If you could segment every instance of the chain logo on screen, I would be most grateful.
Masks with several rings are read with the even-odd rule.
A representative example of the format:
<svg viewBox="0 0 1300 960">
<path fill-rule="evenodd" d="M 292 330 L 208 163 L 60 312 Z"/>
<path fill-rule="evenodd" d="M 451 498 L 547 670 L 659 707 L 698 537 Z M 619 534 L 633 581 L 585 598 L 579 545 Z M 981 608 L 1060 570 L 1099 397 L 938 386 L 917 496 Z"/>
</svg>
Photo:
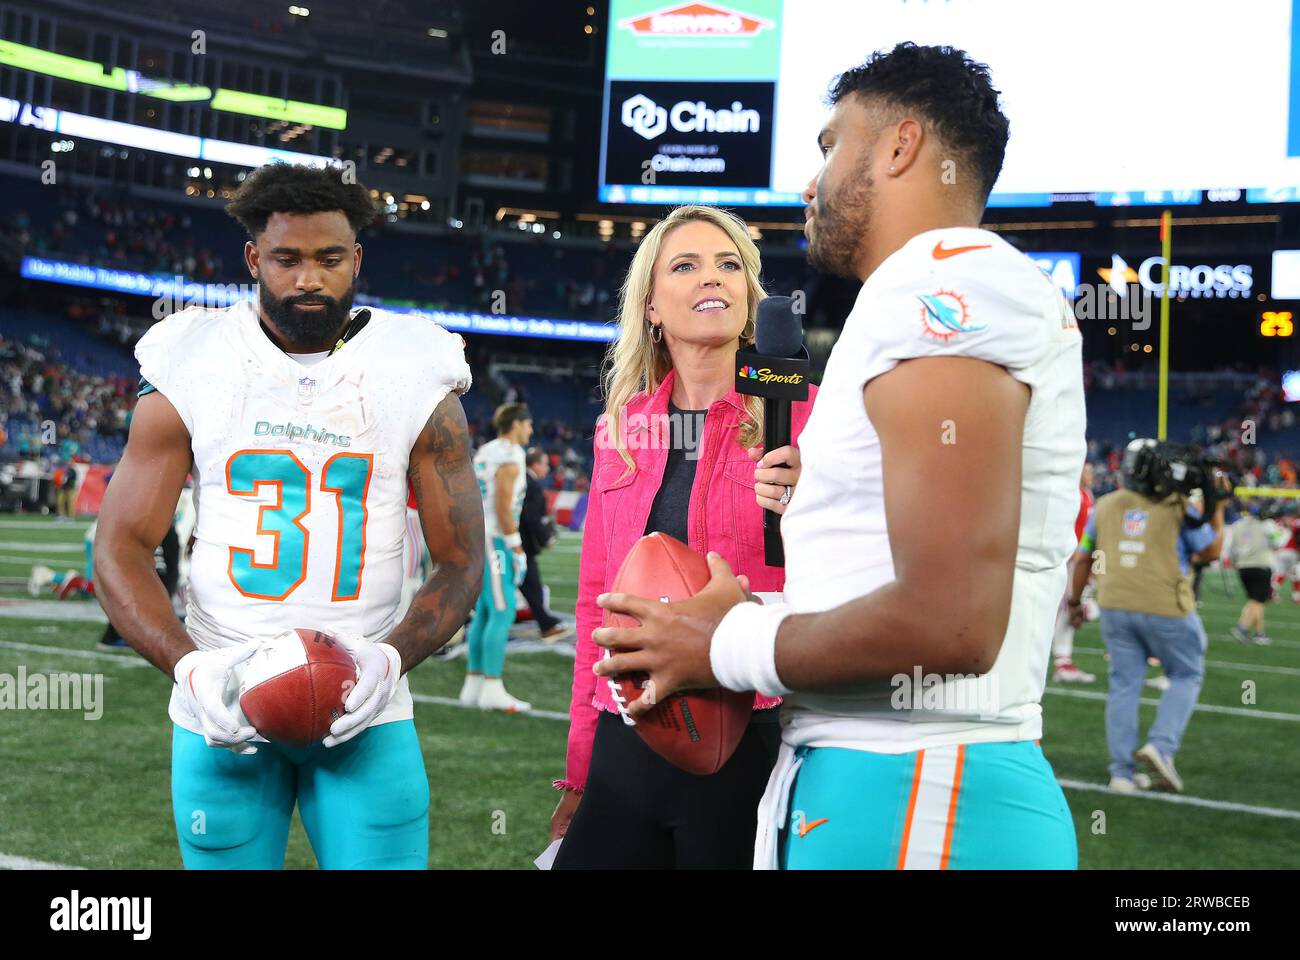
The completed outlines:
<svg viewBox="0 0 1300 960">
<path fill-rule="evenodd" d="M 646 140 L 652 140 L 665 132 L 669 125 L 679 133 L 755 133 L 760 130 L 761 119 L 758 110 L 745 108 L 740 101 L 733 101 L 728 109 L 711 110 L 704 101 L 679 101 L 670 108 L 661 107 L 644 94 L 638 94 L 622 102 L 621 122 Z"/>
<path fill-rule="evenodd" d="M 795 386 L 803 384 L 803 375 L 798 373 L 786 374 L 775 373 L 769 368 L 755 368 L 751 365 L 747 364 L 742 366 L 738 372 L 739 377 L 758 381 L 764 383 L 777 383 Z"/>
<path fill-rule="evenodd" d="M 1098 275 L 1122 298 L 1127 296 L 1129 285 L 1135 283 L 1156 296 L 1164 294 L 1164 279 L 1155 278 L 1166 272 L 1171 286 L 1170 293 L 1175 296 L 1230 298 L 1244 298 L 1250 295 L 1253 283 L 1252 266 L 1248 264 L 1224 264 L 1213 266 L 1205 264 L 1190 266 L 1174 264 L 1170 267 L 1162 256 L 1150 256 L 1135 270 L 1118 254 L 1113 254 L 1111 267 L 1098 269 Z"/>
<path fill-rule="evenodd" d="M 639 36 L 713 36 L 736 37 L 752 36 L 766 29 L 773 29 L 776 24 L 771 20 L 713 4 L 694 2 L 664 8 L 653 12 L 626 18 L 618 23 L 618 27 Z"/>
<path fill-rule="evenodd" d="M 923 306 L 920 317 L 924 335 L 940 342 L 946 342 L 961 333 L 972 332 L 985 329 L 987 325 L 974 326 L 969 323 L 970 315 L 968 307 L 963 297 L 958 293 L 947 290 L 940 290 L 933 294 L 917 295 Z"/>
</svg>

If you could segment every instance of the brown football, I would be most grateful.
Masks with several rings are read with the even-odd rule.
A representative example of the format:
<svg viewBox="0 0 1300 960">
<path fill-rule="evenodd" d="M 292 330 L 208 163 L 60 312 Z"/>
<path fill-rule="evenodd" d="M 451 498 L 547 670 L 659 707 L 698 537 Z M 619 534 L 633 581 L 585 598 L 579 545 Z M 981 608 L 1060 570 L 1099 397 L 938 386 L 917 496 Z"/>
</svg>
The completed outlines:
<svg viewBox="0 0 1300 960">
<path fill-rule="evenodd" d="M 343 714 L 345 700 L 357 678 L 356 663 L 346 649 L 331 636 L 321 631 L 300 628 L 288 631 L 262 643 L 256 653 L 244 664 L 240 687 L 240 706 L 251 725 L 270 742 L 292 746 L 307 746 L 320 742 L 329 732 L 330 725 Z"/>
<path fill-rule="evenodd" d="M 695 774 L 714 774 L 726 763 L 738 745 L 752 716 L 754 694 L 714 688 L 674 693 L 636 721 L 635 730 L 654 751 L 679 768 Z M 610 590 L 666 602 L 680 601 L 694 595 L 708 583 L 710 576 L 706 560 L 676 539 L 658 532 L 642 537 L 627 554 Z M 612 691 L 629 704 L 642 696 L 646 674 L 629 674 L 609 678 Z M 640 624 L 634 618 L 606 611 L 605 626 L 634 627 Z"/>
</svg>

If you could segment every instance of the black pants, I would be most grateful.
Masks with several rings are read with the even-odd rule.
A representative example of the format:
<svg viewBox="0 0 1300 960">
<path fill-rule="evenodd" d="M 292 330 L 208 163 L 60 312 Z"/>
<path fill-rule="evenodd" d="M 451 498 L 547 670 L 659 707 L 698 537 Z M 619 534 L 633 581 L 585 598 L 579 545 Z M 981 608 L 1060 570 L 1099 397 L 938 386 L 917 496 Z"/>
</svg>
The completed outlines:
<svg viewBox="0 0 1300 960">
<path fill-rule="evenodd" d="M 1260 567 L 1243 567 L 1238 569 L 1239 577 L 1248 598 L 1254 602 L 1263 603 L 1269 602 L 1272 596 L 1271 569 Z"/>
<path fill-rule="evenodd" d="M 179 582 L 180 543 L 174 525 L 168 528 L 160 545 L 164 568 L 159 573 L 169 598 L 175 595 Z M 101 639 L 101 643 L 115 643 L 123 638 L 110 621 L 106 627 Z"/>
<path fill-rule="evenodd" d="M 717 774 L 702 776 L 684 772 L 658 756 L 618 714 L 600 712 L 586 790 L 556 857 L 554 869 L 683 868 L 752 869 L 757 809 L 781 745 L 777 708 L 757 711 L 734 754 Z"/>
<path fill-rule="evenodd" d="M 528 604 L 540 631 L 545 632 L 558 624 L 559 620 L 545 608 L 542 585 L 536 554 L 528 554 L 527 559 L 527 569 L 520 590 Z"/>
</svg>

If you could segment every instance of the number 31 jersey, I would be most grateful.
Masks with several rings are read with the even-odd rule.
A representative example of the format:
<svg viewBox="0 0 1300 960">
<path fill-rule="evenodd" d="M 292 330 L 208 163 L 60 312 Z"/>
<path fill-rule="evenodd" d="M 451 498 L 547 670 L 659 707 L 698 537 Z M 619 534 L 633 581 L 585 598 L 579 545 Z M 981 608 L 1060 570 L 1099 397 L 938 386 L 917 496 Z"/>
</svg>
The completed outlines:
<svg viewBox="0 0 1300 960">
<path fill-rule="evenodd" d="M 280 350 L 262 329 L 255 305 L 245 302 L 223 309 L 191 308 L 155 324 L 136 346 L 142 377 L 175 407 L 191 437 L 197 515 L 186 626 L 197 647 L 208 649 L 264 639 L 298 626 L 382 641 L 397 624 L 402 578 L 409 453 L 433 411 L 449 392 L 464 393 L 472 382 L 461 338 L 425 318 L 370 309 L 370 320 L 341 350 L 313 365 L 303 365 Z M 405 678 L 379 723 L 411 718 L 411 702 Z M 170 715 L 176 723 L 198 733 L 200 726 L 174 695 Z"/>
</svg>

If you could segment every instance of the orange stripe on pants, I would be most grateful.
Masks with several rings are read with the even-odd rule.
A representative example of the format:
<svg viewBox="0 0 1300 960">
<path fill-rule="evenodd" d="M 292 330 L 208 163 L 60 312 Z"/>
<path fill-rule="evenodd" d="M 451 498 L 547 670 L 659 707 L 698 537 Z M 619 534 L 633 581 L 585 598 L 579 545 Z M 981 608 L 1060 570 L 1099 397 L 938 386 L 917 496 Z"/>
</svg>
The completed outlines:
<svg viewBox="0 0 1300 960">
<path fill-rule="evenodd" d="M 954 828 L 963 768 L 965 745 L 958 745 L 955 770 L 948 814 L 947 823 L 940 869 L 946 869 L 948 865 Z"/>
<path fill-rule="evenodd" d="M 899 859 L 897 869 L 904 869 L 909 839 L 913 821 L 923 765 L 925 750 L 918 750 L 914 771 L 907 812 L 900 847 Z"/>
</svg>

